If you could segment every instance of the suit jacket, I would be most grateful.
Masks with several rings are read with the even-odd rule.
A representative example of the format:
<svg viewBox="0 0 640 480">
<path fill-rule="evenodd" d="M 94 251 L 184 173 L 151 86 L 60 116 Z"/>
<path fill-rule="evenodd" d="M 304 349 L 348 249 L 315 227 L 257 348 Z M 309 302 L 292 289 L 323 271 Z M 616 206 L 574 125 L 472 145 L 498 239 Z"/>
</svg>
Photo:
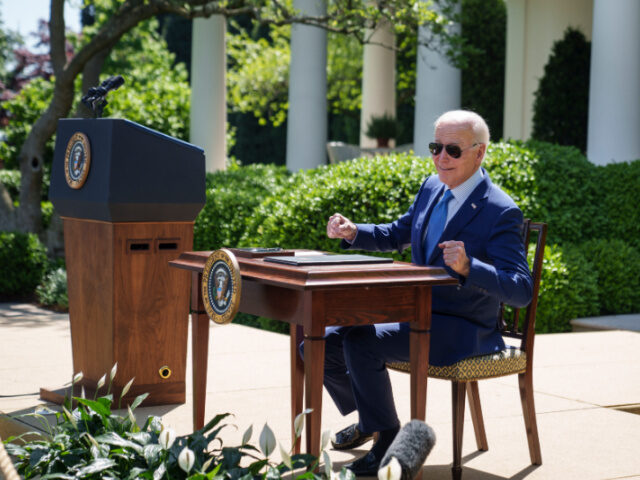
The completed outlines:
<svg viewBox="0 0 640 480">
<path fill-rule="evenodd" d="M 432 211 L 446 187 L 435 174 L 425 180 L 408 211 L 394 222 L 387 224 L 357 224 L 358 232 L 353 244 L 343 242 L 342 247 L 375 251 L 401 251 L 411 245 L 412 251 L 412 262 L 416 264 L 442 266 L 459 281 L 459 285 L 432 287 L 432 323 L 430 353 L 430 363 L 434 365 L 449 365 L 467 357 L 495 352 L 505 348 L 498 326 L 500 302 L 519 307 L 527 306 L 532 296 L 532 281 L 522 237 L 523 216 L 520 210 L 509 196 L 492 183 L 485 170 L 483 179 L 447 224 L 439 241 L 455 240 L 464 242 L 466 253 L 470 260 L 470 274 L 464 278 L 445 265 L 441 249 L 437 246 L 426 260 L 422 240 Z"/>
</svg>

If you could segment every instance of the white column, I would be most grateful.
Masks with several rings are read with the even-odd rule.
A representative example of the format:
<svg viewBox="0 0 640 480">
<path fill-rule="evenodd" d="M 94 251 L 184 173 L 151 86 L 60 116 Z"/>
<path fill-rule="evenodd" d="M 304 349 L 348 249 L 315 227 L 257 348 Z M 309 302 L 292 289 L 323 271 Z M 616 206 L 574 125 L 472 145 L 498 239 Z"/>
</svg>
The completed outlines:
<svg viewBox="0 0 640 480">
<path fill-rule="evenodd" d="M 191 88 L 190 129 L 190 142 L 205 149 L 206 165 L 206 172 L 225 169 L 226 165 L 226 146 L 225 142 L 226 124 L 226 88 L 225 84 L 226 70 L 225 36 L 226 32 L 226 20 L 224 16 L 216 15 L 207 19 L 201 18 L 193 19 L 192 48 Z"/>
<path fill-rule="evenodd" d="M 289 170 L 294 171 L 313 168 L 326 163 L 327 123 L 327 85 L 326 76 L 327 54 L 327 35 L 325 30 L 307 25 L 293 25 L 291 33 L 291 54 L 289 80 L 286 163 Z M 294 0 L 294 7 L 306 15 L 321 16 L 326 15 L 326 0 Z"/>
<path fill-rule="evenodd" d="M 603 164 L 640 159 L 640 28 L 640 0 L 594 0 L 592 39 L 587 156 L 595 164 Z"/>
<path fill-rule="evenodd" d="M 452 66 L 446 57 L 419 44 L 417 51 L 416 95 L 415 101 L 414 138 L 414 152 L 418 155 L 425 156 L 429 155 L 428 144 L 433 138 L 434 122 L 441 114 L 447 111 L 461 108 L 461 74 L 460 70 Z M 429 35 L 427 27 L 420 27 L 418 37 L 423 38 Z M 459 25 L 453 28 L 459 29 Z"/>
<path fill-rule="evenodd" d="M 363 46 L 362 100 L 360 124 L 360 147 L 377 147 L 376 140 L 368 138 L 365 134 L 367 126 L 372 116 L 380 116 L 387 114 L 396 118 L 396 88 L 395 84 L 396 72 L 395 36 L 389 23 L 385 21 L 374 31 L 368 31 L 366 34 L 370 42 Z"/>
<path fill-rule="evenodd" d="M 503 126 L 503 138 L 508 139 L 524 139 L 528 137 L 528 131 L 525 135 L 525 100 L 526 96 L 525 91 L 526 84 L 525 79 L 527 53 L 526 46 L 526 0 L 506 0 L 507 13 L 505 67 L 505 82 Z"/>
</svg>

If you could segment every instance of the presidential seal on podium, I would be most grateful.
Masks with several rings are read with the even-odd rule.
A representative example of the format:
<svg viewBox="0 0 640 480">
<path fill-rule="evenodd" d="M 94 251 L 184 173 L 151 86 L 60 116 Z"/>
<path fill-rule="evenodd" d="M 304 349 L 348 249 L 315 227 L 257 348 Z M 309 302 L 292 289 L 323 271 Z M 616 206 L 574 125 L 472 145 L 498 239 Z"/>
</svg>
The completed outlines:
<svg viewBox="0 0 640 480">
<path fill-rule="evenodd" d="M 239 265 L 234 254 L 227 249 L 223 248 L 211 253 L 206 262 L 202 277 L 202 295 L 205 308 L 210 319 L 219 324 L 225 324 L 231 322 L 237 313 L 239 308 L 241 295 L 241 278 Z"/>
<path fill-rule="evenodd" d="M 80 189 L 84 184 L 88 176 L 91 160 L 90 146 L 88 137 L 84 133 L 76 132 L 71 137 L 66 147 L 64 165 L 65 176 L 68 186 L 74 189 Z"/>
</svg>

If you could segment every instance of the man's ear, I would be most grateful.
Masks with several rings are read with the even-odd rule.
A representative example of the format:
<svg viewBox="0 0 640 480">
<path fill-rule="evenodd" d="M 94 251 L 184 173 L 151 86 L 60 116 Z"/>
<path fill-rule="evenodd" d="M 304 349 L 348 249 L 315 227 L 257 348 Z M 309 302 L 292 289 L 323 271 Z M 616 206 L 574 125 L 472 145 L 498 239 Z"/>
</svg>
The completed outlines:
<svg viewBox="0 0 640 480">
<path fill-rule="evenodd" d="M 479 148 L 477 149 L 476 160 L 477 166 L 478 164 L 479 166 L 483 159 L 486 152 L 487 144 L 483 143 L 481 143 L 480 145 L 479 143 Z"/>
</svg>

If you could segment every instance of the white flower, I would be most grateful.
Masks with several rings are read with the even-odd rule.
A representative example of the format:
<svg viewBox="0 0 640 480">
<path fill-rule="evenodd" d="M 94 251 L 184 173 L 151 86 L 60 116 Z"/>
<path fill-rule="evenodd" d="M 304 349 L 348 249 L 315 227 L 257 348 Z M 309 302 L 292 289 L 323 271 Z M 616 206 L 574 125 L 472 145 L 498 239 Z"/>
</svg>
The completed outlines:
<svg viewBox="0 0 640 480">
<path fill-rule="evenodd" d="M 378 480 L 400 480 L 402 476 L 402 470 L 401 466 L 396 457 L 392 457 L 390 462 L 383 468 L 379 469 L 378 474 Z"/>
<path fill-rule="evenodd" d="M 178 457 L 178 461 L 180 468 L 184 470 L 187 473 L 189 473 L 193 466 L 195 461 L 195 456 L 194 452 L 187 447 L 185 447 L 181 452 Z"/>
<path fill-rule="evenodd" d="M 175 431 L 169 428 L 164 428 L 158 437 L 158 442 L 163 449 L 169 450 L 173 444 L 176 438 L 176 434 Z"/>
<path fill-rule="evenodd" d="M 72 383 L 75 384 L 79 382 L 83 379 L 83 374 L 82 372 L 78 372 L 73 378 Z"/>
<path fill-rule="evenodd" d="M 106 381 L 106 374 L 102 376 L 97 383 L 97 387 L 96 390 L 98 390 L 104 386 Z"/>
<path fill-rule="evenodd" d="M 113 380 L 116 374 L 117 370 L 117 361 L 113 366 L 110 373 L 110 381 L 114 381 Z"/>
</svg>

